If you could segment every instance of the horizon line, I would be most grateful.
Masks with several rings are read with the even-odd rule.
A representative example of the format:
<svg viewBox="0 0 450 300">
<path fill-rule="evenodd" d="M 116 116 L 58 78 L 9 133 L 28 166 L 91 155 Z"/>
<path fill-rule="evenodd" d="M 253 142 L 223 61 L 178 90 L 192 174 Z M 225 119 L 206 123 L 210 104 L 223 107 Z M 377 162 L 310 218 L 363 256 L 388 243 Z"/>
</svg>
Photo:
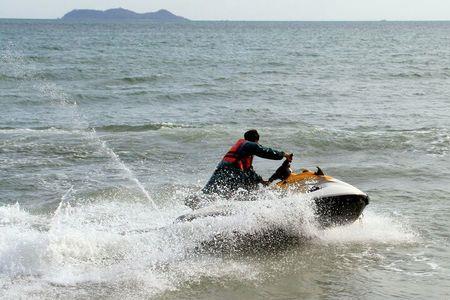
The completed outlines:
<svg viewBox="0 0 450 300">
<path fill-rule="evenodd" d="M 291 19 L 281 20 L 271 20 L 257 19 L 253 20 L 241 19 L 188 19 L 187 20 L 177 21 L 178 20 L 170 21 L 162 21 L 165 22 L 446 22 L 450 21 L 450 19 L 388 19 L 356 20 L 358 19 L 350 20 L 341 20 L 337 19 L 321 20 L 295 20 Z M 26 18 L 4 17 L 0 17 L 0 20 L 45 20 L 49 21 L 54 20 L 62 20 L 62 17 L 56 18 Z M 103 20 L 97 19 L 100 21 L 112 21 L 117 20 L 124 21 L 128 20 L 133 21 L 156 21 L 154 20 L 148 20 L 126 19 L 109 19 Z M 85 19 L 80 19 L 75 21 L 89 21 L 96 20 L 87 18 Z"/>
</svg>

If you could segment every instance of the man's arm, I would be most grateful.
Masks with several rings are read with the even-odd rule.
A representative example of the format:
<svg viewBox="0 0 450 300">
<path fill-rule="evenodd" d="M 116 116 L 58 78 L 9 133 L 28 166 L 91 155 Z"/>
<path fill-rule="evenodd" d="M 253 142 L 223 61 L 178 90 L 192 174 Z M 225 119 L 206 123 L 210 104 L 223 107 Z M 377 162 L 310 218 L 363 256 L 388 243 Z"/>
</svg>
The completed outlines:
<svg viewBox="0 0 450 300">
<path fill-rule="evenodd" d="M 247 142 L 243 145 L 242 150 L 244 152 L 248 155 L 255 155 L 262 158 L 276 160 L 280 160 L 286 157 L 286 153 L 282 151 L 280 151 L 259 145 L 258 143 L 251 142 Z"/>
</svg>

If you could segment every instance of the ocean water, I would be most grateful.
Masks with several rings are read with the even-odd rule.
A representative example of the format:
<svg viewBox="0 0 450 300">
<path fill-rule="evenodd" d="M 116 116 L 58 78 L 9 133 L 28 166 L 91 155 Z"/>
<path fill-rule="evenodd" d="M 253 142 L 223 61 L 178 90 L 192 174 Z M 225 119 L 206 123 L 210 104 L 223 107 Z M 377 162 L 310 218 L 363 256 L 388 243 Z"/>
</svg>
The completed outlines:
<svg viewBox="0 0 450 300">
<path fill-rule="evenodd" d="M 6 299 L 104 298 L 121 299 L 349 299 L 445 299 L 450 297 L 450 200 L 450 22 L 198 22 L 176 23 L 65 23 L 61 21 L 0 20 L 0 297 Z M 312 209 L 308 198 L 292 195 L 282 198 L 271 190 L 258 190 L 258 201 L 237 203 L 224 200 L 224 205 L 234 205 L 239 212 L 231 217 L 208 218 L 183 224 L 173 222 L 180 215 L 190 211 L 182 202 L 185 196 L 202 188 L 228 147 L 249 128 L 258 128 L 262 144 L 295 153 L 294 169 L 321 167 L 329 174 L 366 191 L 372 199 L 361 220 L 349 226 L 320 230 L 311 221 Z M 240 249 L 231 236 L 235 233 L 254 234 L 275 226 L 301 237 L 300 243 L 260 249 Z M 217 234 L 229 236 L 227 251 L 200 249 L 200 245 Z M 277 168 L 280 162 L 255 159 L 255 169 L 266 178 Z"/>
</svg>

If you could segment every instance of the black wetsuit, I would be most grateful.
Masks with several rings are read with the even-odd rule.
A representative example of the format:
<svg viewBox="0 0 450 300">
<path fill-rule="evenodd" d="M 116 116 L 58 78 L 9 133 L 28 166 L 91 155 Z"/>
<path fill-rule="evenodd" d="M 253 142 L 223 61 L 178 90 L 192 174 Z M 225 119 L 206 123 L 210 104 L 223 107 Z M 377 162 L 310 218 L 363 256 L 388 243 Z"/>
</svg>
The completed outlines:
<svg viewBox="0 0 450 300">
<path fill-rule="evenodd" d="M 240 188 L 247 190 L 251 190 L 256 188 L 258 184 L 262 182 L 262 177 L 256 173 L 252 167 L 249 169 L 244 171 L 236 167 L 234 164 L 223 161 L 221 161 L 208 182 L 203 189 L 203 193 L 208 194 L 214 193 L 221 195 L 228 195 Z M 239 157 L 242 157 L 254 155 L 262 158 L 276 160 L 281 160 L 285 156 L 284 152 L 275 150 L 267 147 L 262 146 L 254 142 L 247 141 L 240 148 L 237 153 Z"/>
</svg>

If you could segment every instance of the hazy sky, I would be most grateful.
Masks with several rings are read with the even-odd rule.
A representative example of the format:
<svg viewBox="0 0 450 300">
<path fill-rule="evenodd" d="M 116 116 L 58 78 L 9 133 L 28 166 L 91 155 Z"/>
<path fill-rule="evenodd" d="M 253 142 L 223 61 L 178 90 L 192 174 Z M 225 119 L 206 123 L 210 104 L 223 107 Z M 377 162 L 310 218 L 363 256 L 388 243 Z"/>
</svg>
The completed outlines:
<svg viewBox="0 0 450 300">
<path fill-rule="evenodd" d="M 154 11 L 163 8 L 191 19 L 214 20 L 378 20 L 382 19 L 393 20 L 450 20 L 450 0 L 0 0 L 0 18 L 56 18 L 60 17 L 72 9 L 79 8 L 106 9 L 110 8 L 121 7 L 140 12 Z"/>
</svg>

